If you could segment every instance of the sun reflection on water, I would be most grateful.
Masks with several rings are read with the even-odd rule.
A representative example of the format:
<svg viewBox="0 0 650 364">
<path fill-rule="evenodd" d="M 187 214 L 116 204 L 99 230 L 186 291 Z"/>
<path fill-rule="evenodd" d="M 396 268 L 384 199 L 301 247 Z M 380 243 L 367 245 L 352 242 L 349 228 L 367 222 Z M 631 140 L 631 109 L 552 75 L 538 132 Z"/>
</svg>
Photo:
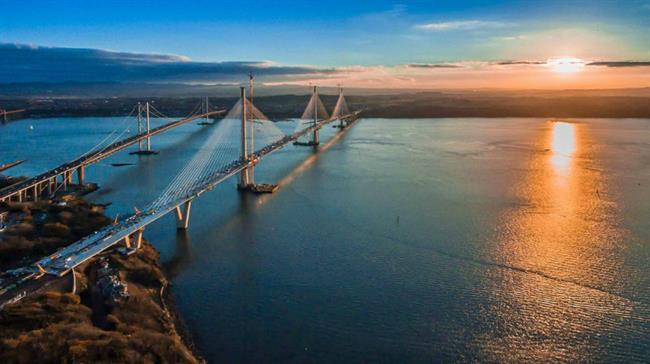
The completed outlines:
<svg viewBox="0 0 650 364">
<path fill-rule="evenodd" d="M 551 148 L 553 154 L 551 161 L 556 171 L 562 173 L 566 173 L 571 165 L 571 161 L 576 149 L 577 140 L 576 139 L 576 128 L 575 124 L 563 122 L 553 122 Z"/>
<path fill-rule="evenodd" d="M 608 330 L 606 323 L 613 316 L 624 315 L 629 308 L 624 300 L 605 292 L 614 291 L 619 278 L 616 251 L 624 233 L 612 222 L 617 218 L 616 211 L 601 196 L 608 188 L 604 174 L 597 167 L 597 159 L 588 130 L 589 124 L 553 121 L 544 123 L 538 139 L 534 141 L 536 151 L 527 162 L 527 168 L 513 191 L 519 202 L 515 207 L 504 210 L 497 230 L 498 248 L 493 251 L 490 259 L 505 267 L 513 267 L 514 273 L 502 272 L 494 289 L 499 302 L 507 302 L 494 309 L 509 334 L 505 337 L 488 340 L 489 351 L 497 347 L 510 349 L 492 358 L 499 362 L 506 358 L 513 362 L 525 358 L 550 358 L 552 353 L 571 348 L 573 359 L 589 357 L 589 352 L 568 344 L 574 336 L 594 334 L 586 330 Z M 545 341 L 536 341 L 529 338 L 538 337 L 552 338 Z"/>
</svg>

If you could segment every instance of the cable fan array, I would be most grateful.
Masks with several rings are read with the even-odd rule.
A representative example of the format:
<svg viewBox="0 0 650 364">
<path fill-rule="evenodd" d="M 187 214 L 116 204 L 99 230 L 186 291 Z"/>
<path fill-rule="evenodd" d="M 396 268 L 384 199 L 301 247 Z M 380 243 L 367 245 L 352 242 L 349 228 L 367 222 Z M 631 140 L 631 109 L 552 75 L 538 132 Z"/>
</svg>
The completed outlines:
<svg viewBox="0 0 650 364">
<path fill-rule="evenodd" d="M 350 110 L 348 106 L 345 98 L 341 92 L 338 97 L 337 102 L 333 110 L 332 114 L 331 119 L 337 119 L 343 117 L 345 117 L 351 114 Z"/>
<path fill-rule="evenodd" d="M 241 161 L 241 126 L 243 109 L 243 103 L 241 98 L 223 119 L 219 121 L 215 128 L 211 130 L 210 134 L 193 157 L 172 181 L 159 197 L 147 208 L 155 210 L 163 209 L 190 197 L 207 184 L 221 175 L 226 175 L 232 172 L 233 168 Z M 247 101 L 249 128 L 254 128 L 254 138 L 262 145 L 270 144 L 285 137 L 283 132 L 251 103 Z M 251 141 L 250 133 L 247 133 L 249 145 Z"/>
<path fill-rule="evenodd" d="M 244 111 L 244 100 L 240 99 L 223 119 L 219 120 L 216 126 L 210 130 L 210 134 L 192 158 L 174 178 L 157 199 L 150 204 L 146 209 L 152 211 L 162 210 L 173 207 L 206 189 L 210 184 L 243 168 L 247 162 L 241 160 L 241 137 L 242 119 Z M 280 129 L 254 105 L 246 99 L 247 127 L 247 146 L 251 149 L 247 151 L 249 156 L 255 152 L 289 137 Z M 313 126 L 315 122 L 329 121 L 349 114 L 349 109 L 342 94 L 340 95 L 334 110 L 334 115 L 331 119 L 324 105 L 318 94 L 314 93 L 295 128 L 294 133 Z M 256 150 L 253 142 L 262 147 Z"/>
<path fill-rule="evenodd" d="M 306 127 L 313 125 L 314 121 L 329 120 L 329 115 L 325 106 L 320 98 L 317 93 L 314 93 L 310 99 L 307 106 L 304 111 L 297 124 L 295 128 L 295 132 L 296 132 Z"/>
</svg>

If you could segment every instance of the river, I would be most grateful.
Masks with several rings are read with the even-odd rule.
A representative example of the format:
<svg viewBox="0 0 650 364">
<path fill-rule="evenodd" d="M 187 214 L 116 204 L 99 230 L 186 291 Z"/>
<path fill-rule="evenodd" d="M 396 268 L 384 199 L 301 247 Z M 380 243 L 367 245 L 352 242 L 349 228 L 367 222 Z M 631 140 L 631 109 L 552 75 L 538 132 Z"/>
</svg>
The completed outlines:
<svg viewBox="0 0 650 364">
<path fill-rule="evenodd" d="M 172 277 L 174 300 L 202 355 L 211 362 L 317 361 L 321 362 L 525 361 L 650 361 L 650 120 L 630 119 L 549 120 L 532 118 L 470 119 L 362 119 L 340 138 L 328 144 L 337 130 L 325 127 L 320 151 L 292 145 L 264 159 L 255 171 L 257 181 L 280 183 L 281 189 L 273 195 L 258 196 L 239 194 L 232 179 L 194 200 L 189 231 L 177 233 L 173 216 L 167 216 L 146 229 L 145 235 L 157 248 Z M 89 199 L 111 204 L 109 214 L 122 214 L 152 202 L 202 144 L 212 127 L 191 123 L 152 139 L 159 156 L 137 156 L 122 152 L 86 169 L 87 179 L 101 186 Z M 15 175 L 33 175 L 78 156 L 118 128 L 133 122 L 122 118 L 55 118 L 22 120 L 0 127 L 0 164 L 23 158 L 27 162 L 8 171 Z M 134 163 L 114 168 L 110 163 Z"/>
</svg>

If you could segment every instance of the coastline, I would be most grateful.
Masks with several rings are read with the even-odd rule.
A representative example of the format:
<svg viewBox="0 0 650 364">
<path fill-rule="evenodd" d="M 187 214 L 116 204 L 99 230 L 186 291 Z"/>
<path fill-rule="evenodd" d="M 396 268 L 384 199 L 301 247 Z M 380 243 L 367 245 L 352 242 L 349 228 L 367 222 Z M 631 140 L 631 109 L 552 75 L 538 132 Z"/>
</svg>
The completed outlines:
<svg viewBox="0 0 650 364">
<path fill-rule="evenodd" d="M 86 362 L 101 361 L 139 362 L 144 361 L 199 363 L 205 362 L 197 352 L 192 337 L 175 308 L 169 279 L 161 264 L 159 252 L 145 239 L 140 250 L 129 256 L 123 256 L 114 248 L 78 267 L 72 277 L 61 278 L 59 284 L 49 285 L 31 296 L 6 306 L 0 313 L 0 361 L 8 363 L 30 361 L 66 360 Z M 89 203 L 81 196 L 69 194 L 65 198 L 65 211 L 53 212 L 63 209 L 60 196 L 53 200 L 24 204 L 6 204 L 0 207 L 8 211 L 19 208 L 20 221 L 16 217 L 0 236 L 0 244 L 7 248 L 7 241 L 17 236 L 30 241 L 34 254 L 28 254 L 22 245 L 18 251 L 23 257 L 13 262 L 4 262 L 7 267 L 23 261 L 27 255 L 31 261 L 49 243 L 48 249 L 54 249 L 76 238 L 76 234 L 88 234 L 99 225 L 107 224 L 110 220 L 104 213 L 103 206 Z M 45 227 L 58 223 L 62 240 L 53 245 L 50 236 L 44 236 Z M 92 210 L 98 223 L 90 225 L 84 222 Z M 65 229 L 59 219 L 62 214 L 69 222 Z"/>
</svg>

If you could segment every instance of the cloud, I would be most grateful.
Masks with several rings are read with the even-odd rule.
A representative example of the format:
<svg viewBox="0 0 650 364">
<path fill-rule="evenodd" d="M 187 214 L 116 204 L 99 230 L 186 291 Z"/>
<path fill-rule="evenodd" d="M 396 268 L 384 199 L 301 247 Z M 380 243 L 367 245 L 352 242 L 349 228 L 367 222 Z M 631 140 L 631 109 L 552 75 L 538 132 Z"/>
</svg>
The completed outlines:
<svg viewBox="0 0 650 364">
<path fill-rule="evenodd" d="M 650 61 L 597 61 L 595 62 L 591 62 L 586 65 L 591 66 L 601 66 L 618 68 L 625 67 L 650 67 Z"/>
<path fill-rule="evenodd" d="M 507 61 L 502 61 L 494 63 L 494 64 L 499 65 L 544 65 L 548 63 L 545 61 L 537 61 L 517 60 L 509 60 Z"/>
<path fill-rule="evenodd" d="M 407 64 L 406 67 L 411 68 L 435 69 L 438 68 L 462 68 L 462 66 L 454 64 L 444 63 L 440 64 L 436 63 L 432 64 L 428 63 L 421 64 L 423 63 L 413 63 L 411 64 Z"/>
<path fill-rule="evenodd" d="M 132 53 L 93 49 L 48 47 L 17 44 L 0 44 L 0 81 L 5 82 L 64 82 L 68 81 L 81 82 L 189 82 L 200 83 L 235 82 L 242 79 L 251 70 L 261 80 L 273 78 L 278 79 L 294 77 L 306 77 L 337 72 L 332 68 L 318 68 L 303 66 L 284 66 L 265 61 L 196 62 L 192 61 L 187 57 L 175 55 Z"/>
<path fill-rule="evenodd" d="M 512 41 L 525 40 L 529 38 L 529 36 L 525 35 L 516 35 L 514 36 L 507 36 L 493 38 L 496 40 L 501 41 Z"/>
<path fill-rule="evenodd" d="M 472 20 L 463 20 L 461 21 L 456 21 L 436 22 L 425 24 L 418 25 L 415 27 L 422 30 L 433 31 L 445 31 L 466 30 L 489 29 L 506 27 L 510 25 L 509 23 L 506 23 L 494 21 Z"/>
</svg>

